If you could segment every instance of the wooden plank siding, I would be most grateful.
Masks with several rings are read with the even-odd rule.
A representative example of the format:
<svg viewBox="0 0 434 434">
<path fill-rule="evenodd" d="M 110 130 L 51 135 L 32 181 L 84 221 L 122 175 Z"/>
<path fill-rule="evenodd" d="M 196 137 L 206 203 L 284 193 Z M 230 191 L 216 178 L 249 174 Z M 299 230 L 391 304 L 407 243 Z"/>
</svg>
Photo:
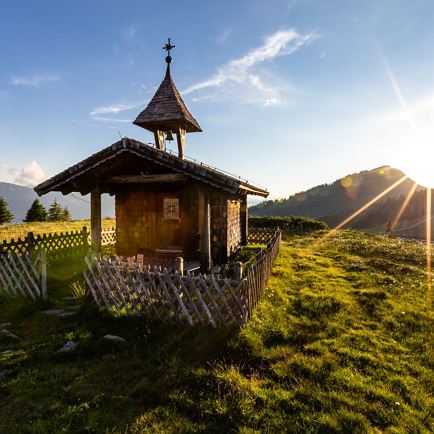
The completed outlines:
<svg viewBox="0 0 434 434">
<path fill-rule="evenodd" d="M 242 236 L 241 221 L 241 200 L 225 192 L 195 183 L 181 184 L 173 183 L 150 188 L 143 185 L 129 185 L 116 194 L 116 232 L 117 244 L 116 251 L 118 255 L 127 256 L 134 256 L 138 254 L 151 255 L 162 254 L 161 252 L 173 250 L 173 257 L 182 256 L 188 259 L 200 258 L 204 264 L 206 253 L 206 208 L 205 196 L 209 196 L 211 212 L 211 258 L 213 263 L 223 263 L 240 248 Z M 165 199 L 175 198 L 179 200 L 179 222 L 165 222 L 163 204 Z M 179 224 L 179 242 L 171 238 L 169 232 L 175 230 Z"/>
</svg>

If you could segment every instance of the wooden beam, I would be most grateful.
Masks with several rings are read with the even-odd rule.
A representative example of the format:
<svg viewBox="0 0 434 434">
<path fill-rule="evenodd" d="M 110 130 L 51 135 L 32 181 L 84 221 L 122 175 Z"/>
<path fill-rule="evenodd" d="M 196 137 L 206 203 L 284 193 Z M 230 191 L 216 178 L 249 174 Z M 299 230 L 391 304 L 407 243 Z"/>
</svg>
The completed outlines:
<svg viewBox="0 0 434 434">
<path fill-rule="evenodd" d="M 247 199 L 247 195 L 246 195 L 242 197 L 241 202 L 240 210 L 241 230 L 241 245 L 245 247 L 248 243 L 248 212 Z"/>
<path fill-rule="evenodd" d="M 158 183 L 186 182 L 189 179 L 187 175 L 175 173 L 173 174 L 166 174 L 144 175 L 123 175 L 115 176 L 108 178 L 107 183 L 124 184 L 135 184 Z"/>
<path fill-rule="evenodd" d="M 178 149 L 178 155 L 180 158 L 184 158 L 185 150 L 185 142 L 186 130 L 180 127 L 176 130 L 177 141 Z"/>
<path fill-rule="evenodd" d="M 101 251 L 101 195 L 99 189 L 96 189 L 91 192 L 91 236 L 92 244 L 98 255 Z"/>
<path fill-rule="evenodd" d="M 209 194 L 204 192 L 201 188 L 198 191 L 198 213 L 199 225 L 198 225 L 200 237 L 200 243 L 201 265 L 203 270 L 208 271 L 211 267 L 211 212 L 210 205 Z"/>
<path fill-rule="evenodd" d="M 204 251 L 205 265 L 208 271 L 212 267 L 211 250 L 211 213 L 210 198 L 208 192 L 205 195 L 205 216 L 204 239 Z"/>
<path fill-rule="evenodd" d="M 156 130 L 154 133 L 155 144 L 158 150 L 165 150 L 164 136 L 164 132 L 160 130 Z"/>
</svg>

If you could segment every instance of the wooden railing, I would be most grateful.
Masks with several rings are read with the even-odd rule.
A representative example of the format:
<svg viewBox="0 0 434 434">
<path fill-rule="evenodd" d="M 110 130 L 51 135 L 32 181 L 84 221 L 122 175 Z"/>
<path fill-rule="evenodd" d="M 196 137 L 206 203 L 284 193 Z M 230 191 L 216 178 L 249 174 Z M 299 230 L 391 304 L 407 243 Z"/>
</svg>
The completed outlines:
<svg viewBox="0 0 434 434">
<path fill-rule="evenodd" d="M 25 237 L 6 241 L 0 242 L 0 256 L 8 253 L 12 253 L 22 255 L 32 255 L 44 249 L 49 257 L 58 256 L 62 256 L 72 254 L 87 254 L 91 244 L 90 234 L 85 226 L 81 230 L 66 232 L 44 234 L 35 236 L 31 231 Z M 103 246 L 108 245 L 115 244 L 116 240 L 116 233 L 115 228 L 110 228 L 102 231 L 101 237 Z"/>
<path fill-rule="evenodd" d="M 189 273 L 182 275 L 176 271 L 172 273 L 165 269 L 144 265 L 141 260 L 124 262 L 119 258 L 104 258 L 89 257 L 85 258 L 88 268 L 84 273 L 87 285 L 97 305 L 113 312 L 152 317 L 165 322 L 172 322 L 209 325 L 213 327 L 221 327 L 233 324 L 240 326 L 250 318 L 253 310 L 264 292 L 275 260 L 280 249 L 281 234 L 278 229 L 266 241 L 261 231 L 261 244 L 267 244 L 266 248 L 261 250 L 247 265 L 245 277 L 238 279 L 221 278 L 200 273 L 193 275 Z"/>
<path fill-rule="evenodd" d="M 45 251 L 42 247 L 33 260 L 28 254 L 9 253 L 0 255 L 0 293 L 11 295 L 22 295 L 34 299 L 41 298 L 45 299 L 47 295 L 47 284 Z"/>
</svg>

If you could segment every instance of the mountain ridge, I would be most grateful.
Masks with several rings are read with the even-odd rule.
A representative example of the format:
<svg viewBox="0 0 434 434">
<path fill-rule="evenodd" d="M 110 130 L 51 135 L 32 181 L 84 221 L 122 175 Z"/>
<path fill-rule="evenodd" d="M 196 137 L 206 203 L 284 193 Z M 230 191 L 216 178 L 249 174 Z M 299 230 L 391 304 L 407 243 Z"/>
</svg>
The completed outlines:
<svg viewBox="0 0 434 434">
<path fill-rule="evenodd" d="M 313 217 L 324 221 L 332 227 L 336 225 L 395 183 L 405 176 L 403 172 L 390 166 L 382 166 L 371 170 L 366 170 L 345 176 L 329 184 L 322 184 L 292 195 L 285 199 L 265 201 L 249 208 L 250 214 L 260 216 L 282 216 L 289 215 Z M 350 223 L 347 227 L 368 230 L 375 232 L 384 232 L 388 223 L 393 222 L 409 192 L 415 183 L 409 177 Z M 413 197 L 407 209 L 402 215 L 401 222 L 396 228 L 402 228 L 404 224 L 409 226 L 419 219 L 423 219 L 425 212 L 424 204 L 426 188 L 418 186 Z M 424 238 L 424 232 L 419 228 L 403 235 L 420 238 Z"/>
<path fill-rule="evenodd" d="M 38 197 L 32 188 L 8 182 L 0 182 L 0 194 L 6 201 L 10 210 L 14 215 L 14 222 L 21 222 L 24 218 L 33 201 Z M 47 209 L 56 198 L 63 207 L 67 206 L 71 213 L 72 218 L 77 220 L 88 219 L 90 215 L 90 210 L 89 197 L 85 196 L 81 197 L 70 194 L 65 196 L 57 192 L 52 192 L 39 198 Z M 102 217 L 114 217 L 114 198 L 107 195 L 103 195 L 102 200 Z"/>
</svg>

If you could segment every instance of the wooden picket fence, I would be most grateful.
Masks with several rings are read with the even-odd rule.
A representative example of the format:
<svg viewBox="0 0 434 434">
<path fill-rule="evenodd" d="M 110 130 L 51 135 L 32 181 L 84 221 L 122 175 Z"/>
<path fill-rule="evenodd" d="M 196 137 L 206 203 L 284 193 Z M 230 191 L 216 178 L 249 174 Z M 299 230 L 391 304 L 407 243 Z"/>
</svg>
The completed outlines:
<svg viewBox="0 0 434 434">
<path fill-rule="evenodd" d="M 271 274 L 273 265 L 277 257 L 280 250 L 282 235 L 280 230 L 277 230 L 268 241 L 265 249 L 258 252 L 253 261 L 246 268 L 246 277 L 248 288 L 248 317 L 252 316 L 252 311 L 264 294 Z"/>
<path fill-rule="evenodd" d="M 132 314 L 154 318 L 166 322 L 210 325 L 214 327 L 222 327 L 232 324 L 240 326 L 249 319 L 254 308 L 265 290 L 273 263 L 279 251 L 282 234 L 277 230 L 268 240 L 266 249 L 258 253 L 247 269 L 245 278 L 237 279 L 222 278 L 209 274 L 202 273 L 181 275 L 177 272 L 170 273 L 167 269 L 145 265 L 137 261 L 122 262 L 119 258 L 104 258 L 89 257 L 85 258 L 88 268 L 83 275 L 97 305 L 112 312 Z"/>
<path fill-rule="evenodd" d="M 46 254 L 43 247 L 33 259 L 28 254 L 10 253 L 0 255 L 0 293 L 11 295 L 21 295 L 35 299 L 40 298 L 45 299 L 47 295 Z"/>
<path fill-rule="evenodd" d="M 119 313 L 123 311 L 130 314 L 143 315 L 156 318 L 165 322 L 185 322 L 191 325 L 198 324 L 209 324 L 214 327 L 226 325 L 230 323 L 242 324 L 245 320 L 247 297 L 245 281 L 235 281 L 228 279 L 217 279 L 212 275 L 199 274 L 195 276 L 189 275 L 181 275 L 176 272 L 171 275 L 166 269 L 162 270 L 156 267 L 152 269 L 145 267 L 141 269 L 136 263 L 129 266 L 120 264 L 116 260 L 105 258 L 99 260 L 86 258 L 88 270 L 84 272 L 84 277 L 97 305 Z"/>
<path fill-rule="evenodd" d="M 276 232 L 276 230 L 275 229 L 263 228 L 249 228 L 248 236 L 248 240 L 249 244 L 266 244 L 272 239 Z"/>
<path fill-rule="evenodd" d="M 12 253 L 22 255 L 32 255 L 44 249 L 47 255 L 51 257 L 58 257 L 70 255 L 81 254 L 86 255 L 90 247 L 91 243 L 90 233 L 85 226 L 81 230 L 66 232 L 44 234 L 35 236 L 31 231 L 23 238 L 14 239 L 7 241 L 0 242 L 0 256 L 8 253 Z M 116 233 L 115 228 L 110 228 L 102 231 L 101 236 L 103 246 L 116 244 Z"/>
<path fill-rule="evenodd" d="M 101 231 L 101 245 L 103 246 L 107 246 L 116 244 L 116 230 L 113 226 L 113 228 L 109 228 Z M 91 243 L 90 233 L 89 232 L 88 241 L 89 246 Z"/>
</svg>

